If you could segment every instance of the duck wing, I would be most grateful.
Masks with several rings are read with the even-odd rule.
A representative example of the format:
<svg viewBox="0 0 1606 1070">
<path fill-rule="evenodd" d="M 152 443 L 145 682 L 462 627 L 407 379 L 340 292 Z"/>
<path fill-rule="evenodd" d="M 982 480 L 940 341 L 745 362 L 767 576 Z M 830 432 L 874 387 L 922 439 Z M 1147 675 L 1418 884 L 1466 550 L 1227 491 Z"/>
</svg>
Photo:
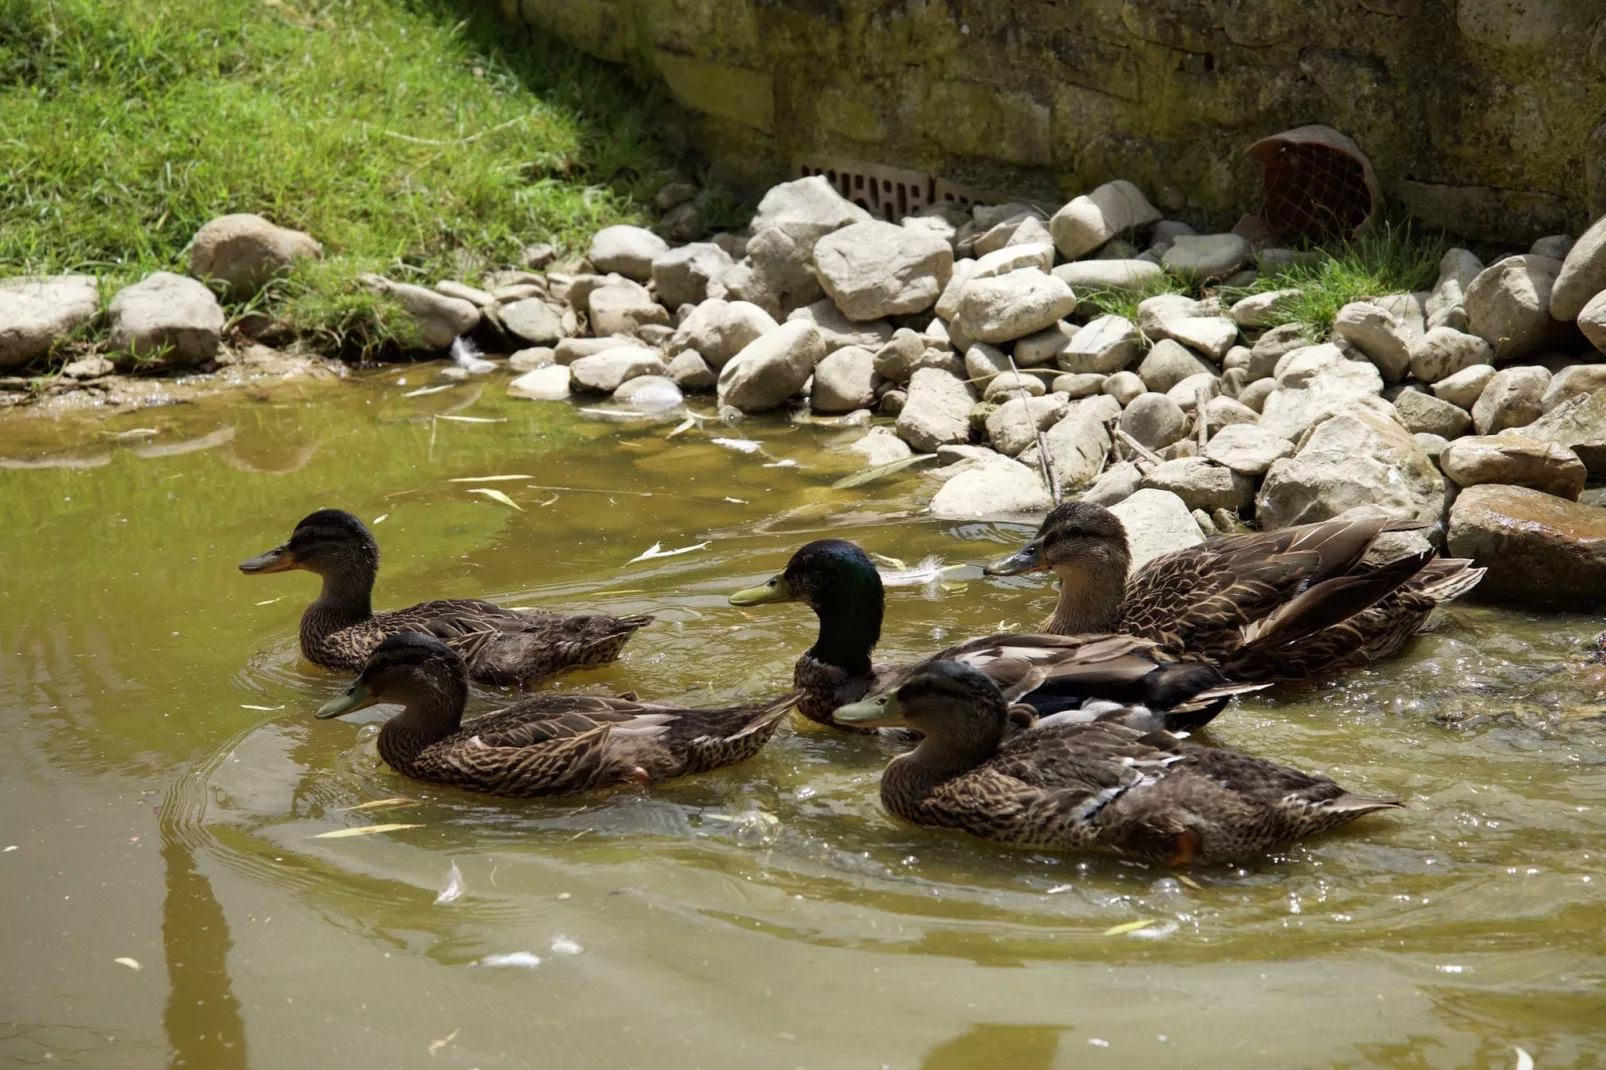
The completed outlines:
<svg viewBox="0 0 1606 1070">
<path fill-rule="evenodd" d="M 631 636 L 654 618 L 647 616 L 618 617 L 600 613 L 567 614 L 544 611 L 517 611 L 479 600 L 439 600 L 382 616 L 405 620 L 407 627 L 395 629 L 426 631 L 456 649 L 468 663 L 475 680 L 501 685 L 537 683 L 566 670 L 604 664 L 615 659 Z"/>
</svg>

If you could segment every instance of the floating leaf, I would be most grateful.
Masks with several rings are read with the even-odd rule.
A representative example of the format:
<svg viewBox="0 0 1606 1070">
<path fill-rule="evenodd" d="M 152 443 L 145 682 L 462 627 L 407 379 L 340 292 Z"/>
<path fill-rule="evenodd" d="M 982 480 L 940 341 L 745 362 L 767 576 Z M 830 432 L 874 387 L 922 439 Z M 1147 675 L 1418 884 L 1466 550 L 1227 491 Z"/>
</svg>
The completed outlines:
<svg viewBox="0 0 1606 1070">
<path fill-rule="evenodd" d="M 1102 935 L 1107 936 L 1121 935 L 1137 931 L 1159 923 L 1159 919 L 1141 919 L 1115 925 L 1105 930 Z"/>
<path fill-rule="evenodd" d="M 416 801 L 406 797 L 390 797 L 382 799 L 370 801 L 344 808 L 336 812 L 363 812 L 406 805 L 413 805 Z"/>
<path fill-rule="evenodd" d="M 340 829 L 318 834 L 311 838 L 316 839 L 339 839 L 371 835 L 395 831 L 424 827 L 420 824 L 391 823 Z"/>
<path fill-rule="evenodd" d="M 552 939 L 551 949 L 554 953 L 566 955 L 578 955 L 583 953 L 584 949 L 579 943 L 561 934 Z"/>
<path fill-rule="evenodd" d="M 794 459 L 790 458 L 786 458 L 779 461 L 764 464 L 762 467 L 767 468 L 787 468 L 798 467 L 798 462 Z"/>
<path fill-rule="evenodd" d="M 1520 1047 L 1513 1048 L 1517 1056 L 1515 1070 L 1534 1070 L 1534 1061 L 1531 1055 L 1527 1051 Z"/>
<path fill-rule="evenodd" d="M 503 492 L 494 488 L 476 487 L 467 488 L 467 492 L 481 495 L 519 511 L 524 511 L 521 507 Z"/>
<path fill-rule="evenodd" d="M 725 496 L 722 500 L 728 503 L 737 504 L 749 504 L 748 500 L 739 499 L 729 496 Z"/>
<path fill-rule="evenodd" d="M 495 967 L 509 966 L 514 967 L 535 968 L 540 965 L 541 959 L 530 951 L 515 951 L 515 952 L 495 954 L 485 956 L 478 961 L 477 965 Z"/>
<path fill-rule="evenodd" d="M 555 495 L 549 499 L 535 503 L 537 506 L 544 507 L 550 506 L 556 503 L 559 499 L 559 495 Z"/>
<path fill-rule="evenodd" d="M 889 564 L 895 569 L 901 570 L 907 568 L 906 564 L 900 559 L 873 552 L 869 555 L 874 559 Z"/>
<path fill-rule="evenodd" d="M 706 542 L 670 550 L 662 550 L 661 543 L 655 542 L 649 549 L 626 563 L 628 564 L 650 559 L 673 556 L 706 548 L 710 544 Z"/>
<path fill-rule="evenodd" d="M 434 900 L 434 905 L 443 905 L 452 903 L 461 898 L 465 891 L 465 886 L 461 872 L 455 861 L 451 863 L 446 883 L 444 887 Z"/>
<path fill-rule="evenodd" d="M 130 957 L 119 957 L 112 960 L 117 964 L 122 965 L 136 971 L 140 971 L 142 968 L 141 964 L 135 959 Z"/>
<path fill-rule="evenodd" d="M 285 596 L 276 597 L 276 598 L 260 601 L 254 604 L 258 606 L 264 606 L 273 604 L 281 600 Z"/>
<path fill-rule="evenodd" d="M 457 415 L 451 414 L 436 415 L 435 419 L 476 424 L 496 424 L 508 422 L 506 418 L 491 418 Z"/>
<path fill-rule="evenodd" d="M 437 393 L 451 389 L 455 384 L 448 383 L 441 385 L 423 387 L 406 392 L 401 396 L 409 398 L 425 396 Z"/>
<path fill-rule="evenodd" d="M 375 518 L 372 522 L 373 525 L 378 525 L 388 519 L 390 514 L 386 513 Z"/>
<path fill-rule="evenodd" d="M 688 430 L 692 429 L 697 425 L 697 421 L 693 418 L 689 416 L 671 431 L 665 438 L 673 438 Z"/>
<path fill-rule="evenodd" d="M 428 1047 L 429 1054 L 433 1056 L 437 1054 L 455 1039 L 461 1033 L 461 1027 L 452 1030 L 449 1034 L 444 1037 L 431 1041 Z"/>
<path fill-rule="evenodd" d="M 1185 874 L 1179 873 L 1173 874 L 1177 880 L 1184 885 L 1192 889 L 1199 891 L 1203 891 L 1204 887 L 1192 878 Z"/>
<path fill-rule="evenodd" d="M 478 483 L 519 480 L 534 478 L 533 476 L 521 474 L 508 474 L 506 475 L 495 475 L 479 477 L 459 477 L 446 480 L 452 483 Z"/>
<path fill-rule="evenodd" d="M 282 705 L 271 707 L 259 705 L 247 704 L 241 704 L 239 708 L 243 709 L 262 712 L 274 712 L 286 708 Z"/>
<path fill-rule="evenodd" d="M 160 433 L 159 429 L 140 427 L 117 432 L 110 435 L 116 440 L 125 440 L 153 436 Z"/>
<path fill-rule="evenodd" d="M 714 444 L 746 454 L 758 453 L 762 448 L 762 444 L 754 440 L 722 437 L 710 439 Z"/>
<path fill-rule="evenodd" d="M 914 455 L 884 464 L 870 467 L 842 478 L 832 484 L 832 489 L 846 489 L 856 487 L 886 476 L 891 475 L 917 464 L 935 458 L 935 454 L 914 454 Z"/>
</svg>

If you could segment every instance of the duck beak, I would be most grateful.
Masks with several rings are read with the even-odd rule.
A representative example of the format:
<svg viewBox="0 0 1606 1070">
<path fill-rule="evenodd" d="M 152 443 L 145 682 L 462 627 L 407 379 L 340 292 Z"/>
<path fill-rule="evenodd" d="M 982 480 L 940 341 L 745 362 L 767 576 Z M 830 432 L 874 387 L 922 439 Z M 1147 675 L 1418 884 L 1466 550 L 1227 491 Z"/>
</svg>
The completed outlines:
<svg viewBox="0 0 1606 1070">
<path fill-rule="evenodd" d="M 1048 567 L 1042 556 L 1040 544 L 1033 542 L 1010 556 L 991 563 L 984 568 L 984 574 L 991 576 L 1006 576 L 1044 570 Z"/>
<path fill-rule="evenodd" d="M 238 567 L 240 571 L 249 574 L 259 574 L 279 572 L 297 569 L 301 567 L 286 543 L 285 544 L 242 562 Z"/>
<path fill-rule="evenodd" d="M 365 681 L 360 678 L 350 685 L 346 692 L 323 705 L 315 714 L 317 719 L 330 719 L 374 705 L 379 702 L 378 697 L 369 691 Z"/>
<path fill-rule="evenodd" d="M 893 691 L 838 708 L 831 716 L 838 723 L 870 727 L 897 725 L 903 723 L 897 692 Z"/>
<path fill-rule="evenodd" d="M 792 601 L 794 597 L 789 584 L 783 574 L 778 574 L 764 583 L 738 591 L 728 598 L 730 605 L 744 607 L 765 604 Z"/>
</svg>

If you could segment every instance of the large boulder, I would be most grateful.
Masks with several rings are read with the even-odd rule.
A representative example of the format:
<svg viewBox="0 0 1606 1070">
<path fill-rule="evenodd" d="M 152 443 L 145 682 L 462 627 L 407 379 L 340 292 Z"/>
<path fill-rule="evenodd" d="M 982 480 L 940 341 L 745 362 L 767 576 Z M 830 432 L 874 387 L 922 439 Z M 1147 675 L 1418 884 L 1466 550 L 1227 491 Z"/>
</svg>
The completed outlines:
<svg viewBox="0 0 1606 1070">
<path fill-rule="evenodd" d="M 1142 487 L 1169 491 L 1180 497 L 1189 508 L 1211 510 L 1222 508 L 1235 510 L 1251 504 L 1254 494 L 1254 481 L 1248 477 L 1202 457 L 1188 457 L 1171 460 L 1157 466 L 1144 477 Z"/>
<path fill-rule="evenodd" d="M 1051 426 L 1044 436 L 1056 475 L 1064 492 L 1071 492 L 1090 484 L 1098 475 L 1110 450 L 1111 439 L 1107 421 L 1109 410 L 1099 405 L 1103 398 L 1087 398 L 1071 403 L 1064 416 Z M 1032 446 L 1022 453 L 1022 460 L 1035 463 L 1036 447 Z"/>
<path fill-rule="evenodd" d="M 1155 557 L 1203 543 L 1204 537 L 1188 506 L 1175 494 L 1161 489 L 1145 488 L 1109 508 L 1121 521 L 1126 531 L 1131 558 L 1130 569 L 1135 572 Z"/>
<path fill-rule="evenodd" d="M 806 320 L 795 320 L 782 325 L 752 341 L 722 368 L 718 382 L 718 402 L 749 413 L 776 408 L 801 390 L 826 352 L 816 324 Z"/>
<path fill-rule="evenodd" d="M 1206 458 L 1244 476 L 1259 476 L 1264 474 L 1273 463 L 1294 453 L 1295 448 L 1292 442 L 1256 424 L 1234 424 L 1223 427 L 1208 440 L 1204 453 Z"/>
<path fill-rule="evenodd" d="M 997 451 L 1013 458 L 1035 443 L 1037 432 L 1051 427 L 1065 415 L 1070 406 L 1070 399 L 1066 395 L 1056 393 L 1040 397 L 1014 398 L 1007 400 L 988 416 L 985 423 L 990 442 Z"/>
<path fill-rule="evenodd" d="M 948 242 L 929 234 L 885 222 L 874 220 L 850 225 L 820 238 L 814 249 L 816 271 L 826 293 L 849 320 L 862 321 L 915 313 L 931 308 L 945 288 L 953 271 L 953 251 Z"/>
<path fill-rule="evenodd" d="M 813 268 L 813 248 L 817 236 L 812 228 L 799 224 L 770 226 L 756 229 L 747 246 L 747 258 L 721 275 L 710 287 L 710 295 L 755 303 L 777 318 L 821 299 L 824 294 Z"/>
<path fill-rule="evenodd" d="M 1128 369 L 1138 358 L 1140 350 L 1140 338 L 1136 326 L 1128 319 L 1115 315 L 1103 315 L 1092 320 L 1075 333 L 1069 343 L 1057 357 L 1058 366 L 1065 372 L 1110 374 Z"/>
<path fill-rule="evenodd" d="M 394 299 L 413 320 L 421 346 L 428 349 L 447 349 L 458 336 L 469 333 L 481 322 L 482 312 L 477 306 L 463 299 L 445 296 L 433 290 L 411 284 L 397 282 L 375 275 L 362 275 L 358 279 L 371 290 Z M 194 299 L 199 305 L 200 299 L 197 293 Z"/>
<path fill-rule="evenodd" d="M 99 282 L 91 275 L 59 275 L 46 277 L 20 277 L 0 280 L 0 368 L 15 367 L 47 355 L 53 344 L 94 319 L 99 313 Z"/>
<path fill-rule="evenodd" d="M 1163 393 L 1147 392 L 1133 399 L 1120 416 L 1119 425 L 1121 430 L 1150 450 L 1158 451 L 1185 437 L 1188 426 L 1187 416 L 1176 402 Z"/>
<path fill-rule="evenodd" d="M 1412 365 L 1411 333 L 1400 318 L 1378 304 L 1370 302 L 1353 302 L 1342 307 L 1335 317 L 1334 333 L 1349 342 L 1374 364 L 1388 383 L 1398 382 Z"/>
<path fill-rule="evenodd" d="M 1116 180 L 1099 186 L 1089 194 L 1077 197 L 1057 211 L 1050 221 L 1050 229 L 1056 248 L 1066 260 L 1075 260 L 1092 252 L 1120 234 L 1159 221 L 1161 215 L 1134 184 L 1124 180 Z"/>
<path fill-rule="evenodd" d="M 793 310 L 788 316 L 788 320 L 806 319 L 816 324 L 828 353 L 847 346 L 857 346 L 876 351 L 892 337 L 894 329 L 889 322 L 882 320 L 855 322 L 847 318 L 828 297 Z"/>
<path fill-rule="evenodd" d="M 1554 319 L 1563 322 L 1574 320 L 1590 300 L 1606 289 L 1606 215 L 1592 224 L 1569 250 L 1557 274 L 1549 296 L 1549 312 Z"/>
<path fill-rule="evenodd" d="M 1406 429 L 1414 433 L 1428 433 L 1451 439 L 1464 435 L 1472 428 L 1472 418 L 1467 411 L 1449 402 L 1419 390 L 1403 390 L 1394 400 L 1395 409 Z"/>
<path fill-rule="evenodd" d="M 1518 366 L 1499 370 L 1491 379 L 1472 408 L 1473 424 L 1480 435 L 1491 435 L 1505 429 L 1525 426 L 1538 419 L 1542 413 L 1541 400 L 1550 380 L 1550 371 L 1540 366 Z"/>
<path fill-rule="evenodd" d="M 1468 324 L 1464 301 L 1466 289 L 1483 269 L 1483 263 L 1468 250 L 1453 247 L 1441 258 L 1439 279 L 1426 302 L 1426 323 L 1429 328 L 1446 327 L 1465 332 Z"/>
<path fill-rule="evenodd" d="M 196 278 L 222 283 L 226 295 L 237 300 L 249 297 L 275 276 L 288 272 L 297 257 L 320 257 L 323 250 L 321 244 L 304 232 L 278 226 L 257 214 L 240 213 L 218 217 L 203 225 L 194 237 L 190 248 L 189 271 Z"/>
<path fill-rule="evenodd" d="M 1309 428 L 1325 417 L 1350 407 L 1359 399 L 1379 395 L 1383 387 L 1381 374 L 1371 362 L 1350 361 L 1331 343 L 1291 351 L 1280 360 L 1275 378 L 1277 386 L 1265 400 L 1259 425 L 1281 437 L 1295 441 Z"/>
<path fill-rule="evenodd" d="M 1162 294 L 1144 300 L 1138 305 L 1137 328 L 1151 340 L 1169 338 L 1206 354 L 1216 360 L 1222 359 L 1237 340 L 1238 328 L 1232 321 L 1218 314 L 1214 303 L 1199 302 L 1180 294 Z"/>
<path fill-rule="evenodd" d="M 795 228 L 796 233 L 806 236 L 811 249 L 819 237 L 851 224 L 869 221 L 871 217 L 868 211 L 843 198 L 824 176 L 816 175 L 773 186 L 763 197 L 752 220 L 751 229 L 755 235 L 765 227 L 786 225 Z"/>
<path fill-rule="evenodd" d="M 994 277 L 970 278 L 960 298 L 956 324 L 973 340 L 992 343 L 1011 341 L 1047 327 L 1074 311 L 1077 301 L 1069 286 L 1059 279 L 1034 268 L 1025 268 Z"/>
<path fill-rule="evenodd" d="M 1017 461 L 992 453 L 985 460 L 963 462 L 966 468 L 945 481 L 932 500 L 930 510 L 934 516 L 947 519 L 984 519 L 1046 512 L 1054 504 L 1036 471 Z"/>
<path fill-rule="evenodd" d="M 1606 363 L 1569 365 L 1554 373 L 1541 398 L 1540 404 L 1542 411 L 1547 413 L 1571 397 L 1591 394 L 1606 387 Z"/>
<path fill-rule="evenodd" d="M 1485 594 L 1526 604 L 1586 608 L 1606 600 L 1606 510 L 1573 502 L 1526 487 L 1490 484 L 1467 488 L 1458 496 L 1449 517 L 1448 546 L 1453 555 L 1470 558 L 1488 570 L 1478 589 Z"/>
<path fill-rule="evenodd" d="M 675 381 L 663 375 L 647 374 L 626 380 L 613 392 L 612 399 L 616 402 L 639 411 L 650 412 L 676 408 L 684 403 L 684 394 Z"/>
<path fill-rule="evenodd" d="M 1560 325 L 1551 317 L 1549 309 L 1551 295 L 1561 264 L 1555 260 L 1530 254 L 1509 257 L 1492 265 L 1479 274 L 1467 289 L 1465 301 L 1470 333 L 1478 335 L 1494 347 L 1496 361 L 1508 361 L 1541 351 L 1557 339 Z"/>
<path fill-rule="evenodd" d="M 1495 436 L 1467 436 L 1449 443 L 1439 454 L 1438 462 L 1443 473 L 1462 488 L 1483 484 L 1506 484 L 1529 487 L 1570 500 L 1577 500 L 1587 480 L 1587 470 L 1575 453 L 1557 444 L 1527 437 L 1516 433 L 1506 432 Z"/>
<path fill-rule="evenodd" d="M 189 367 L 207 362 L 216 357 L 226 319 L 214 292 L 196 279 L 159 271 L 120 291 L 109 304 L 110 332 L 108 347 L 113 353 L 126 353 L 138 358 L 159 356 L 172 367 Z M 480 312 L 465 302 L 459 302 L 472 310 L 476 322 Z M 432 291 L 415 288 L 428 295 Z"/>
<path fill-rule="evenodd" d="M 509 396 L 533 400 L 563 400 L 570 396 L 572 370 L 570 366 L 552 364 L 531 370 L 511 380 L 506 387 Z"/>
<path fill-rule="evenodd" d="M 668 244 L 656 234 L 644 228 L 630 225 L 614 225 L 599 230 L 592 239 L 587 258 L 601 272 L 615 272 L 640 283 L 652 278 L 653 262 L 669 250 Z"/>
<path fill-rule="evenodd" d="M 1183 345 L 1169 338 L 1162 338 L 1153 345 L 1137 369 L 1137 374 L 1150 391 L 1167 392 L 1186 379 L 1202 374 L 1214 375 L 1216 370 Z"/>
<path fill-rule="evenodd" d="M 686 348 L 669 361 L 666 374 L 682 391 L 688 393 L 713 391 L 717 385 L 717 376 L 715 372 L 697 351 Z"/>
<path fill-rule="evenodd" d="M 655 350 L 626 345 L 610 349 L 578 359 L 568 366 L 571 376 L 570 384 L 572 389 L 601 393 L 613 393 L 625 382 L 641 376 L 663 376 L 666 370 L 665 365 Z"/>
<path fill-rule="evenodd" d="M 1450 375 L 1432 385 L 1434 396 L 1470 411 L 1496 373 L 1492 365 L 1476 364 Z"/>
<path fill-rule="evenodd" d="M 1577 317 L 1578 328 L 1599 353 L 1606 353 L 1606 290 L 1588 301 Z"/>
<path fill-rule="evenodd" d="M 898 435 L 914 449 L 921 452 L 934 452 L 938 446 L 964 443 L 969 440 L 970 430 L 969 414 L 975 403 L 974 395 L 963 380 L 947 372 L 933 368 L 923 368 L 915 371 L 911 377 L 907 398 L 895 421 Z"/>
<path fill-rule="evenodd" d="M 1408 431 L 1395 422 L 1365 407 L 1355 407 L 1331 416 L 1313 430 L 1296 456 L 1272 463 L 1256 501 L 1258 518 L 1266 530 L 1330 519 L 1350 508 L 1367 504 L 1379 505 L 1395 517 L 1429 525 L 1442 519 L 1449 489 L 1444 477 Z"/>
<path fill-rule="evenodd" d="M 1235 233 L 1204 235 L 1177 235 L 1162 257 L 1162 266 L 1166 271 L 1188 280 L 1225 279 L 1253 260 L 1253 250 L 1248 240 Z"/>
<path fill-rule="evenodd" d="M 503 327 L 516 338 L 531 346 L 552 346 L 566 337 L 562 315 L 540 298 L 532 297 L 506 304 L 498 309 L 497 315 Z"/>
<path fill-rule="evenodd" d="M 715 372 L 723 368 L 728 361 L 754 340 L 778 326 L 776 320 L 761 308 L 748 302 L 710 299 L 698 305 L 677 328 L 668 345 L 668 355 L 674 357 L 687 350 L 696 351 Z"/>
<path fill-rule="evenodd" d="M 671 320 L 668 311 L 659 304 L 643 286 L 629 281 L 622 281 L 595 288 L 589 296 L 589 309 L 592 331 L 599 336 L 634 334 L 645 326 L 670 326 Z"/>
<path fill-rule="evenodd" d="M 1606 389 L 1588 395 L 1579 395 L 1562 402 L 1534 422 L 1519 428 L 1524 436 L 1561 445 L 1577 455 L 1594 478 L 1606 477 Z"/>
<path fill-rule="evenodd" d="M 826 354 L 814 368 L 810 402 L 812 410 L 822 413 L 843 413 L 870 407 L 875 399 L 875 357 L 870 351 L 861 347 L 848 346 Z"/>
<path fill-rule="evenodd" d="M 709 284 L 734 265 L 731 257 L 720 246 L 710 243 L 692 243 L 663 253 L 652 262 L 651 275 L 657 290 L 659 300 L 667 309 L 676 309 L 685 304 L 696 304 L 706 299 Z"/>
<path fill-rule="evenodd" d="M 1141 290 L 1164 277 L 1164 270 L 1159 264 L 1149 260 L 1129 259 L 1091 259 L 1062 264 L 1052 268 L 1052 273 L 1074 289 Z"/>
<path fill-rule="evenodd" d="M 1446 326 L 1431 327 L 1412 347 L 1410 357 L 1410 371 L 1415 378 L 1427 383 L 1435 383 L 1467 368 L 1480 364 L 1493 365 L 1495 357 L 1494 347 L 1481 337 Z"/>
<path fill-rule="evenodd" d="M 1012 354 L 1017 366 L 1022 368 L 1035 367 L 1057 362 L 1061 356 L 1068 352 L 1072 341 L 1082 328 L 1063 321 L 1057 321 L 1044 329 L 1019 339 L 1014 346 Z"/>
</svg>

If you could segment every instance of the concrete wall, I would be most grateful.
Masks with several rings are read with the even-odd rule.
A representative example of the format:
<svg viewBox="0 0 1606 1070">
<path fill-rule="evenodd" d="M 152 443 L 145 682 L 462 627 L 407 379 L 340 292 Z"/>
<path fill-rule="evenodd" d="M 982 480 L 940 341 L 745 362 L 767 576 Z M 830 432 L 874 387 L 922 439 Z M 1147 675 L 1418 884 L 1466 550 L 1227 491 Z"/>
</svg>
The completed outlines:
<svg viewBox="0 0 1606 1070">
<path fill-rule="evenodd" d="M 1606 210 L 1606 0 L 499 0 L 507 16 L 550 30 L 588 52 L 660 79 L 691 114 L 695 141 L 729 174 L 757 184 L 797 174 L 800 158 L 823 155 L 913 169 L 974 186 L 1058 199 L 1118 176 L 1136 181 L 1170 214 L 1227 220 L 1256 205 L 1260 168 L 1242 150 L 1259 137 L 1308 123 L 1324 123 L 1351 135 L 1371 158 L 1387 197 L 1430 223 L 1483 239 L 1514 242 L 1580 227 Z"/>
</svg>

